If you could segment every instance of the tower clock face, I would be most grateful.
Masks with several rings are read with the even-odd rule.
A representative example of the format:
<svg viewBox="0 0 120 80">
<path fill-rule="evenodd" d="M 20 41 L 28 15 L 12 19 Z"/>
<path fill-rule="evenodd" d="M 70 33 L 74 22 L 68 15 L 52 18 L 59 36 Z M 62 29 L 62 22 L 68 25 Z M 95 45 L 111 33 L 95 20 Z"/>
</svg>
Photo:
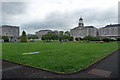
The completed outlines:
<svg viewBox="0 0 120 80">
<path fill-rule="evenodd" d="M 79 23 L 83 23 L 83 20 L 79 20 Z"/>
</svg>

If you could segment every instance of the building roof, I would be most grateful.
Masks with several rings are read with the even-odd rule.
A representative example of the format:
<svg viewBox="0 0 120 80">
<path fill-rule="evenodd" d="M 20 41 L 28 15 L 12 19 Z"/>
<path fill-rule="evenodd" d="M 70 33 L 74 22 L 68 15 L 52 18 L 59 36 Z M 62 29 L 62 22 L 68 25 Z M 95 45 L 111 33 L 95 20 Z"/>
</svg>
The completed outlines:
<svg viewBox="0 0 120 80">
<path fill-rule="evenodd" d="M 93 26 L 86 26 L 83 28 L 96 28 Z"/>
<path fill-rule="evenodd" d="M 84 26 L 86 27 L 82 27 L 85 28 L 96 28 L 93 26 Z M 79 30 L 79 26 L 72 29 L 73 30 L 74 30 L 78 28 Z"/>
<path fill-rule="evenodd" d="M 20 26 L 16 26 L 6 25 L 2 25 L 2 27 L 14 27 L 18 28 Z"/>
<path fill-rule="evenodd" d="M 120 24 L 109 24 L 111 25 L 107 25 L 104 27 L 120 27 Z"/>
<path fill-rule="evenodd" d="M 82 16 L 79 20 L 83 20 Z"/>
<path fill-rule="evenodd" d="M 71 30 L 74 30 L 78 28 L 80 27 L 76 27 Z"/>
<path fill-rule="evenodd" d="M 40 30 L 36 32 L 47 31 L 53 31 L 51 30 Z"/>
</svg>

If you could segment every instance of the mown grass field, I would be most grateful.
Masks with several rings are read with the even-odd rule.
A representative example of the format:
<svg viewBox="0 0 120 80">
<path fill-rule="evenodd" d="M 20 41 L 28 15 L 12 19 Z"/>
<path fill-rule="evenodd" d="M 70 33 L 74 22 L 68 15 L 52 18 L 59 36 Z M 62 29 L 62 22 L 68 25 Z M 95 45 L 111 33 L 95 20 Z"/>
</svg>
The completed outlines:
<svg viewBox="0 0 120 80">
<path fill-rule="evenodd" d="M 46 43 L 44 42 L 33 42 L 23 43 L 15 42 L 13 43 L 2 43 L 2 58 L 7 60 L 11 61 L 28 65 L 43 69 L 55 72 L 64 73 L 68 73 L 77 71 L 84 68 L 88 66 L 94 62 L 109 54 L 118 49 L 118 44 L 117 42 L 103 43 L 104 44 L 92 42 L 88 43 L 80 43 L 66 42 L 62 44 L 61 44 L 57 42 Z M 30 54 L 24 55 L 21 53 L 28 53 L 31 52 L 40 52 L 37 54 Z"/>
</svg>

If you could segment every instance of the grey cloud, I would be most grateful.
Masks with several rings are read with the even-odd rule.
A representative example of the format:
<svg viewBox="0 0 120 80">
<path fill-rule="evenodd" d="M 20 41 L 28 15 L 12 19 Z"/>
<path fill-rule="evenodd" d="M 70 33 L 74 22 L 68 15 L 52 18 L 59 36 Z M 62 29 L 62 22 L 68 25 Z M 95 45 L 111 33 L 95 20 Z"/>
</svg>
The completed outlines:
<svg viewBox="0 0 120 80">
<path fill-rule="evenodd" d="M 25 30 L 29 33 L 33 33 L 37 31 L 37 30 L 44 29 L 49 29 L 66 30 L 70 30 L 72 28 L 76 27 L 78 25 L 78 21 L 79 17 L 83 17 L 85 25 L 92 25 L 96 27 L 102 27 L 106 25 L 106 23 L 109 23 L 111 19 L 111 22 L 117 22 L 117 10 L 112 7 L 111 8 L 104 10 L 90 9 L 78 10 L 76 9 L 72 11 L 66 12 L 68 11 L 64 12 L 61 12 L 57 11 L 49 13 L 46 17 L 45 20 L 41 21 L 33 21 L 21 24 L 20 26 L 21 30 Z M 25 14 L 26 9 L 27 5 L 26 7 L 25 3 L 21 2 L 3 2 L 2 5 L 2 11 L 3 15 L 2 17 L 3 23 L 11 23 L 8 21 L 10 21 L 14 20 L 14 16 L 17 15 Z"/>
<path fill-rule="evenodd" d="M 34 29 L 36 31 L 42 29 L 49 29 L 64 30 L 69 30 L 69 29 L 72 24 L 72 18 L 71 20 L 72 16 L 70 18 L 69 14 L 63 14 L 59 12 L 54 12 L 50 13 L 49 15 L 47 15 L 45 20 L 41 22 L 37 21 L 33 21 L 28 23 L 26 23 L 20 26 L 23 26 L 21 27 L 23 30 L 28 29 L 28 28 L 33 30 Z"/>
<path fill-rule="evenodd" d="M 118 3 L 118 22 L 120 25 L 120 0 Z"/>
<path fill-rule="evenodd" d="M 2 2 L 2 22 L 3 26 L 5 24 L 13 24 L 10 22 L 14 21 L 14 16 L 23 14 L 27 13 L 25 12 L 26 10 L 26 4 L 23 2 Z"/>
<path fill-rule="evenodd" d="M 91 9 L 81 10 L 77 10 L 70 12 L 60 13 L 62 12 L 53 12 L 47 15 L 45 20 L 44 20 L 41 22 L 37 21 L 33 21 L 28 23 L 23 24 L 21 28 L 24 29 L 26 29 L 27 31 L 28 28 L 32 30 L 34 30 L 34 32 L 41 29 L 52 29 L 65 30 L 69 30 L 74 27 L 78 25 L 78 20 L 80 16 L 83 17 L 85 25 L 87 24 L 88 25 L 92 25 L 96 27 L 102 27 L 106 25 L 106 23 L 110 22 L 110 20 L 111 18 L 111 21 L 116 22 L 117 22 L 117 14 L 116 10 L 114 10 L 110 8 L 111 9 L 103 10 L 105 11 L 101 11 L 94 9 L 96 10 Z M 29 29 L 28 32 L 30 33 Z"/>
<path fill-rule="evenodd" d="M 98 28 L 101 27 L 105 26 L 106 24 L 111 22 L 112 23 L 117 23 L 118 14 L 117 16 L 118 12 L 117 14 L 117 9 L 114 9 L 113 7 L 105 10 L 103 10 L 92 9 L 88 9 L 81 11 L 79 11 L 75 14 L 77 15 L 81 14 L 82 18 L 83 17 L 85 25 L 92 25 Z"/>
<path fill-rule="evenodd" d="M 3 14 L 12 15 L 16 15 L 21 14 L 25 12 L 25 3 L 23 2 L 2 2 L 2 12 Z"/>
<path fill-rule="evenodd" d="M 0 3 L 0 20 L 3 20 L 2 19 L 2 3 Z M 2 22 L 3 21 L 0 21 L 0 27 L 2 23 Z"/>
</svg>

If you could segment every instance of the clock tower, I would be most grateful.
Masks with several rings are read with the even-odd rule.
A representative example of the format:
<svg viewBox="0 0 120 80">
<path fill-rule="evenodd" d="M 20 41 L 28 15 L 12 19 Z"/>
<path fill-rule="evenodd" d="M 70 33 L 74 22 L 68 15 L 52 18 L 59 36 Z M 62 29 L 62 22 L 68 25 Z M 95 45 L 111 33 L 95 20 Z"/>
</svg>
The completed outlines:
<svg viewBox="0 0 120 80">
<path fill-rule="evenodd" d="M 78 27 L 81 27 L 81 29 L 84 25 L 82 17 L 81 19 L 80 17 Z"/>
</svg>

